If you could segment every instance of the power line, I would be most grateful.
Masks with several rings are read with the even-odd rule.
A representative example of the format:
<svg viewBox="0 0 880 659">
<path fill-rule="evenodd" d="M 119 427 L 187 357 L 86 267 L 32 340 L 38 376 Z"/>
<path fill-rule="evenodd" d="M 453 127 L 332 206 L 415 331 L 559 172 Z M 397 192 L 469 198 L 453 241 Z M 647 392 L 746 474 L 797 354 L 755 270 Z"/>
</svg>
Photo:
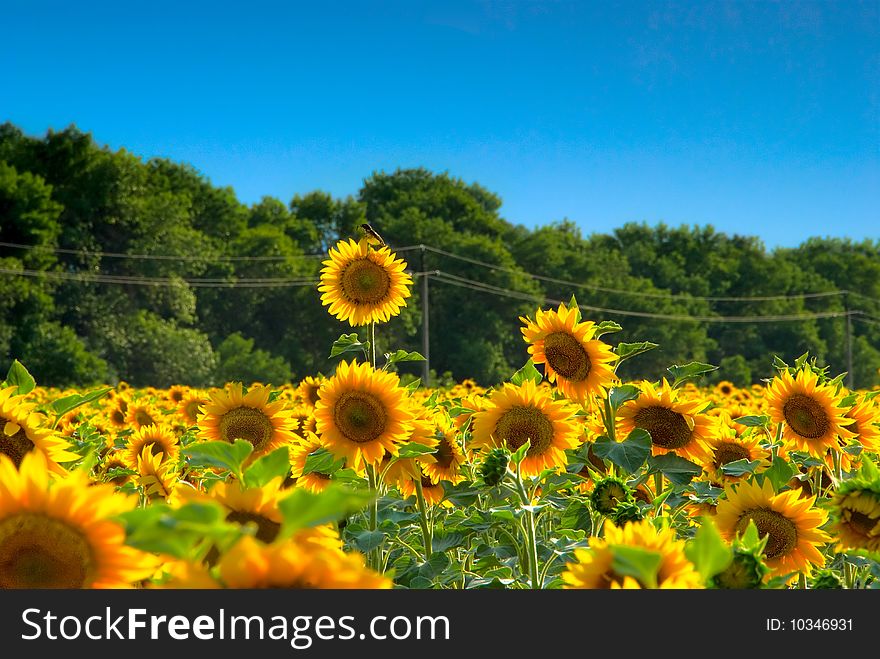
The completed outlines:
<svg viewBox="0 0 880 659">
<path fill-rule="evenodd" d="M 847 295 L 853 295 L 880 303 L 880 301 L 861 294 L 843 289 L 831 291 L 805 293 L 785 295 L 751 296 L 700 296 L 678 293 L 653 293 L 611 288 L 560 279 L 505 267 L 453 253 L 442 249 L 427 245 L 420 245 L 419 248 L 451 258 L 485 268 L 528 277 L 537 280 L 588 290 L 639 297 L 654 298 L 708 301 L 741 301 L 745 302 L 774 301 L 829 297 Z"/>
<path fill-rule="evenodd" d="M 327 259 L 329 255 L 325 252 L 320 253 L 282 256 L 218 256 L 210 257 L 190 255 L 148 254 L 136 254 L 100 251 L 93 251 L 82 249 L 57 248 L 39 245 L 28 245 L 6 242 L 0 242 L 0 247 L 3 247 L 33 251 L 43 251 L 60 254 L 66 254 L 82 256 L 94 256 L 104 258 L 139 260 L 177 261 L 212 263 L 217 262 L 275 262 L 308 259 Z M 406 246 L 393 250 L 397 252 L 404 252 L 421 248 L 417 246 Z"/>
<path fill-rule="evenodd" d="M 829 318 L 844 317 L 857 312 L 834 311 L 805 314 L 788 314 L 753 316 L 699 316 L 664 314 L 607 308 L 578 304 L 580 309 L 602 313 L 638 317 L 680 321 L 726 323 L 756 323 L 799 321 Z M 561 304 L 560 300 L 529 294 L 519 291 L 498 287 L 481 282 L 464 278 L 438 270 L 434 276 L 438 282 L 491 294 L 529 301 L 535 301 L 553 304 Z"/>
<path fill-rule="evenodd" d="M 240 279 L 236 280 L 167 278 L 98 274 L 71 273 L 52 271 L 19 270 L 0 268 L 0 274 L 86 283 L 156 286 L 167 286 L 172 287 L 184 284 L 197 288 L 269 288 L 306 286 L 317 285 L 318 281 L 314 278 L 264 279 Z"/>
</svg>

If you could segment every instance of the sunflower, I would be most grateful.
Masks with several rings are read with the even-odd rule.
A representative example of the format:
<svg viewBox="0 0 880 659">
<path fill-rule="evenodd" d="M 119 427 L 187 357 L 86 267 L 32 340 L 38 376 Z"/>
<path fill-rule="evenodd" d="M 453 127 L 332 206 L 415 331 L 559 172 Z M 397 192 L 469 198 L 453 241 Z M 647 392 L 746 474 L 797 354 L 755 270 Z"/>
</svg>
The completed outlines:
<svg viewBox="0 0 880 659">
<path fill-rule="evenodd" d="M 35 450 L 45 455 L 50 470 L 63 475 L 65 471 L 58 463 L 77 461 L 80 456 L 70 451 L 70 445 L 66 440 L 48 428 L 43 427 L 44 417 L 33 411 L 34 405 L 24 403 L 24 396 L 15 394 L 17 387 L 11 387 L 0 390 L 0 455 L 6 455 L 17 467 L 21 464 L 25 455 Z"/>
<path fill-rule="evenodd" d="M 442 481 L 449 481 L 453 486 L 462 481 L 464 477 L 461 472 L 461 467 L 466 460 L 464 453 L 458 442 L 455 429 L 444 415 L 437 414 L 434 421 L 435 437 L 437 441 L 435 453 L 430 454 L 434 461 L 426 461 L 420 460 L 423 473 L 436 484 Z"/>
<path fill-rule="evenodd" d="M 147 425 L 157 425 L 161 423 L 163 419 L 163 415 L 155 406 L 148 402 L 141 400 L 131 401 L 127 405 L 125 420 L 126 424 L 132 426 L 135 430 Z"/>
<path fill-rule="evenodd" d="M 719 501 L 716 511 L 715 522 L 722 536 L 731 541 L 746 530 L 750 520 L 754 522 L 761 537 L 769 536 L 763 553 L 767 564 L 775 576 L 801 571 L 808 575 L 814 566 L 823 567 L 825 559 L 818 547 L 830 541 L 829 536 L 819 528 L 827 521 L 827 513 L 814 506 L 816 497 L 800 497 L 799 492 L 791 490 L 775 493 L 768 478 L 761 486 L 753 482 L 744 482 L 738 485 L 728 485 L 725 489 L 725 499 Z"/>
<path fill-rule="evenodd" d="M 116 400 L 105 413 L 106 418 L 113 427 L 119 429 L 124 429 L 128 427 L 128 423 L 126 418 L 128 403 L 124 398 L 120 396 Z"/>
<path fill-rule="evenodd" d="M 173 496 L 181 474 L 178 464 L 174 461 L 163 459 L 162 453 L 153 453 L 150 446 L 144 446 L 143 450 L 137 457 L 136 469 L 138 474 L 137 485 L 143 489 L 145 495 L 151 499 L 169 500 Z"/>
<path fill-rule="evenodd" d="M 164 425 L 145 425 L 133 432 L 127 439 L 127 444 L 122 456 L 126 467 L 137 470 L 137 463 L 145 449 L 159 457 L 161 462 L 175 463 L 179 460 L 180 454 L 179 440 L 169 427 Z"/>
<path fill-rule="evenodd" d="M 309 432 L 315 433 L 316 427 L 314 412 L 314 407 L 302 405 L 297 405 L 291 409 L 291 415 L 296 421 L 300 435 L 304 435 Z"/>
<path fill-rule="evenodd" d="M 175 407 L 180 404 L 188 392 L 188 388 L 182 385 L 173 385 L 167 390 L 166 395 L 169 402 Z"/>
<path fill-rule="evenodd" d="M 125 545 L 125 530 L 112 517 L 136 506 L 136 501 L 115 492 L 112 485 L 91 483 L 81 471 L 51 483 L 46 456 L 38 450 L 26 453 L 17 470 L 15 463 L 5 455 L 0 455 L 0 588 L 106 588 L 125 587 L 151 575 L 157 566 L 153 557 Z"/>
<path fill-rule="evenodd" d="M 297 442 L 291 446 L 290 451 L 291 472 L 290 477 L 295 480 L 297 487 L 302 487 L 308 491 L 314 493 L 322 492 L 331 483 L 331 475 L 313 471 L 303 475 L 308 456 L 324 446 L 319 437 L 313 433 L 309 432 L 304 435 L 303 440 Z"/>
<path fill-rule="evenodd" d="M 854 434 L 856 440 L 865 450 L 876 453 L 880 453 L 880 419 L 880 413 L 873 401 L 863 397 L 852 406 L 844 415 L 849 424 L 844 425 L 844 429 Z"/>
<path fill-rule="evenodd" d="M 590 395 L 598 393 L 616 381 L 613 364 L 617 359 L 610 346 L 594 338 L 596 327 L 592 321 L 579 321 L 579 310 L 576 306 L 570 309 L 561 303 L 557 310 L 537 310 L 535 322 L 525 316 L 519 319 L 527 325 L 520 330 L 529 346 L 528 351 L 536 364 L 544 364 L 548 381 L 556 383 L 560 391 L 570 399 L 583 403 Z"/>
<path fill-rule="evenodd" d="M 789 447 L 806 452 L 819 459 L 824 459 L 828 450 L 840 451 L 840 443 L 854 438 L 856 434 L 845 428 L 853 421 L 845 417 L 846 410 L 841 407 L 842 397 L 831 386 L 819 384 L 817 374 L 805 367 L 793 378 L 789 371 L 785 371 L 771 382 L 766 391 L 765 397 L 772 423 L 784 423 L 783 439 L 789 443 Z"/>
<path fill-rule="evenodd" d="M 399 445 L 407 441 L 412 430 L 413 414 L 410 404 L 396 374 L 372 368 L 369 364 L 347 363 L 343 361 L 338 366 L 335 375 L 321 386 L 315 413 L 317 430 L 325 446 L 338 457 L 344 457 L 348 466 L 363 474 L 365 464 L 378 464 L 386 453 L 397 454 Z"/>
<path fill-rule="evenodd" d="M 287 493 L 279 489 L 280 479 L 276 479 L 261 487 L 248 488 L 236 481 L 227 481 L 218 483 L 211 488 L 207 494 L 188 492 L 184 499 L 189 500 L 206 498 L 222 506 L 226 512 L 225 521 L 243 525 L 253 524 L 254 529 L 254 537 L 261 542 L 270 543 L 276 539 L 281 529 L 282 517 L 278 506 L 279 502 Z"/>
<path fill-rule="evenodd" d="M 254 448 L 250 460 L 267 454 L 280 447 L 292 444 L 299 437 L 294 433 L 295 421 L 289 412 L 284 409 L 284 401 L 269 402 L 270 391 L 268 387 L 258 386 L 244 393 L 242 383 L 232 383 L 224 390 L 209 394 L 209 402 L 204 405 L 198 421 L 198 435 L 201 439 L 233 443 L 237 439 L 242 439 L 251 443 Z"/>
<path fill-rule="evenodd" d="M 865 460 L 861 469 L 857 476 L 842 483 L 832 498 L 831 505 L 835 522 L 831 530 L 837 535 L 837 550 L 862 549 L 875 553 L 880 552 L 880 474 L 870 460 Z"/>
<path fill-rule="evenodd" d="M 756 461 L 760 463 L 754 472 L 759 473 L 770 466 L 770 452 L 761 445 L 759 436 L 751 433 L 740 436 L 730 424 L 730 419 L 726 414 L 721 413 L 717 427 L 718 432 L 708 438 L 708 444 L 711 456 L 703 465 L 712 483 L 719 483 L 740 480 L 748 474 L 737 476 L 725 474 L 722 467 L 727 464 L 741 460 Z"/>
<path fill-rule="evenodd" d="M 660 560 L 656 576 L 656 587 L 663 589 L 702 589 L 702 579 L 684 554 L 684 543 L 676 538 L 674 529 L 669 528 L 657 530 L 649 520 L 641 520 L 618 527 L 609 521 L 605 521 L 605 538 L 591 538 L 590 549 L 575 549 L 576 562 L 568 563 L 562 575 L 565 588 L 592 589 L 636 589 L 653 587 L 655 585 L 641 583 L 635 577 L 617 572 L 614 567 L 615 553 L 619 547 L 634 548 L 659 554 Z"/>
<path fill-rule="evenodd" d="M 737 389 L 733 383 L 725 380 L 722 380 L 715 385 L 714 392 L 718 397 L 725 399 L 734 395 L 737 391 Z"/>
<path fill-rule="evenodd" d="M 362 558 L 356 554 L 347 554 L 311 543 L 307 543 L 294 539 L 269 545 L 262 545 L 249 537 L 243 537 L 219 561 L 219 572 L 222 580 L 227 588 L 346 589 L 389 589 L 392 584 L 389 579 L 365 567 Z"/>
<path fill-rule="evenodd" d="M 533 381 L 527 380 L 518 386 L 507 384 L 494 392 L 486 403 L 486 410 L 474 414 L 472 444 L 476 446 L 493 447 L 505 447 L 513 452 L 530 440 L 530 447 L 520 466 L 521 473 L 526 476 L 535 476 L 545 469 L 550 468 L 563 469 L 568 461 L 564 450 L 576 448 L 579 443 L 579 430 L 575 422 L 573 408 L 565 399 L 553 400 L 546 389 L 537 387 Z"/>
<path fill-rule="evenodd" d="M 307 407 L 313 408 L 318 400 L 318 391 L 326 378 L 318 377 L 306 376 L 300 383 L 296 391 L 299 400 Z"/>
<path fill-rule="evenodd" d="M 422 487 L 422 491 L 426 504 L 431 505 L 437 505 L 443 502 L 445 495 L 445 489 L 442 483 L 427 476 L 424 472 L 419 469 L 423 466 L 419 463 L 413 460 L 413 465 L 415 473 L 410 475 L 406 472 L 401 472 L 406 475 L 397 478 L 395 483 L 399 489 L 402 496 L 405 499 L 416 496 L 416 478 L 420 479 Z"/>
<path fill-rule="evenodd" d="M 372 249 L 365 238 L 357 242 L 353 240 L 341 241 L 329 251 L 329 259 L 323 262 L 319 288 L 322 305 L 329 305 L 329 312 L 341 321 L 348 321 L 351 326 L 364 325 L 376 322 L 386 322 L 400 313 L 400 309 L 407 304 L 404 299 L 410 296 L 411 276 L 404 272 L 407 265 L 403 260 L 399 259 L 386 247 Z"/>
<path fill-rule="evenodd" d="M 672 388 L 664 378 L 658 388 L 648 381 L 639 384 L 640 394 L 636 400 L 628 401 L 619 410 L 619 426 L 623 435 L 627 435 L 636 428 L 642 428 L 650 433 L 652 441 L 652 454 L 657 455 L 671 452 L 695 462 L 704 463 L 709 459 L 708 439 L 716 432 L 717 419 L 700 412 L 707 404 L 699 399 L 688 399 Z"/>
<path fill-rule="evenodd" d="M 206 397 L 200 392 L 191 388 L 184 396 L 179 403 L 177 407 L 178 414 L 189 428 L 197 424 L 201 406 L 206 402 Z"/>
</svg>

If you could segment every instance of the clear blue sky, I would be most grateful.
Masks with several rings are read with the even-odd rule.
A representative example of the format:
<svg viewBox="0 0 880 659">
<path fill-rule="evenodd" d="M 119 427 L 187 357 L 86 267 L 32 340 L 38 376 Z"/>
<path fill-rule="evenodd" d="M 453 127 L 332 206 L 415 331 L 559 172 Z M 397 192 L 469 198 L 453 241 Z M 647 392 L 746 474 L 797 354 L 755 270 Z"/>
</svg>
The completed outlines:
<svg viewBox="0 0 880 659">
<path fill-rule="evenodd" d="M 11 121 L 35 136 L 73 123 L 113 149 L 123 147 L 143 157 L 162 156 L 191 163 L 216 184 L 233 186 L 241 200 L 249 204 L 268 194 L 285 200 L 318 187 L 339 195 L 355 194 L 371 171 L 422 166 L 483 184 L 503 197 L 502 215 L 512 222 L 533 226 L 568 217 L 588 232 L 608 231 L 627 221 L 712 224 L 722 231 L 758 234 L 769 247 L 793 245 L 812 235 L 880 237 L 880 2 L 869 2 L 455 2 L 182 2 L 45 2 L 41 0 L 4 0 L 0 17 L 0 121 Z"/>
</svg>

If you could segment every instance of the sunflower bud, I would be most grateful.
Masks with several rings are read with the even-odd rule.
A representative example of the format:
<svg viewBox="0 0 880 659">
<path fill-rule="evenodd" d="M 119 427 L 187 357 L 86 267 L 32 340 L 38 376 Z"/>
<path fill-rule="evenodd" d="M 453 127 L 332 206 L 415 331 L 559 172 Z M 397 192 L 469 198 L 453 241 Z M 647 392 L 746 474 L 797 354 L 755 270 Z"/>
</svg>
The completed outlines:
<svg viewBox="0 0 880 659">
<path fill-rule="evenodd" d="M 844 587 L 843 583 L 839 576 L 834 572 L 830 570 L 820 570 L 817 573 L 811 584 L 811 589 L 843 589 Z"/>
<path fill-rule="evenodd" d="M 756 589 L 760 588 L 764 578 L 769 570 L 763 562 L 760 555 L 754 551 L 735 548 L 733 554 L 733 559 L 730 565 L 722 572 L 711 578 L 710 583 L 712 587 L 720 589 Z"/>
<path fill-rule="evenodd" d="M 644 517 L 641 507 L 633 501 L 621 501 L 615 508 L 609 516 L 609 518 L 616 526 L 621 527 L 628 522 L 641 521 Z"/>
<path fill-rule="evenodd" d="M 502 481 L 506 473 L 509 460 L 509 454 L 507 450 L 503 448 L 495 448 L 490 451 L 482 463 L 479 472 L 482 479 L 486 484 L 493 487 L 499 485 Z"/>
<path fill-rule="evenodd" d="M 593 509 L 605 515 L 611 515 L 621 502 L 632 503 L 634 499 L 632 491 L 623 480 L 613 476 L 609 476 L 600 480 L 596 483 L 590 496 L 590 499 Z"/>
</svg>

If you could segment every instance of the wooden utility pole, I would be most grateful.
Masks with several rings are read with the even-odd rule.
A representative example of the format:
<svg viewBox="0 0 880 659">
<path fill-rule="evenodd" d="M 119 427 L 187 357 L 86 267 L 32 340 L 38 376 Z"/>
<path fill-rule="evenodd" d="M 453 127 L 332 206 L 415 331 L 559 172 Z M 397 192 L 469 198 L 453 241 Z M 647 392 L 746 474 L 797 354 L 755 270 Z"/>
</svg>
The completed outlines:
<svg viewBox="0 0 880 659">
<path fill-rule="evenodd" d="M 845 290 L 844 299 L 846 318 L 846 348 L 847 370 L 847 386 L 851 391 L 854 387 L 853 361 L 852 346 L 852 312 L 849 303 L 849 292 Z"/>
<path fill-rule="evenodd" d="M 429 322 L 429 276 L 426 270 L 425 263 L 425 254 L 426 250 L 424 245 L 420 245 L 421 251 L 420 258 L 421 296 L 422 318 L 422 354 L 425 359 L 422 363 L 422 385 L 426 387 L 430 385 L 430 345 Z"/>
</svg>

